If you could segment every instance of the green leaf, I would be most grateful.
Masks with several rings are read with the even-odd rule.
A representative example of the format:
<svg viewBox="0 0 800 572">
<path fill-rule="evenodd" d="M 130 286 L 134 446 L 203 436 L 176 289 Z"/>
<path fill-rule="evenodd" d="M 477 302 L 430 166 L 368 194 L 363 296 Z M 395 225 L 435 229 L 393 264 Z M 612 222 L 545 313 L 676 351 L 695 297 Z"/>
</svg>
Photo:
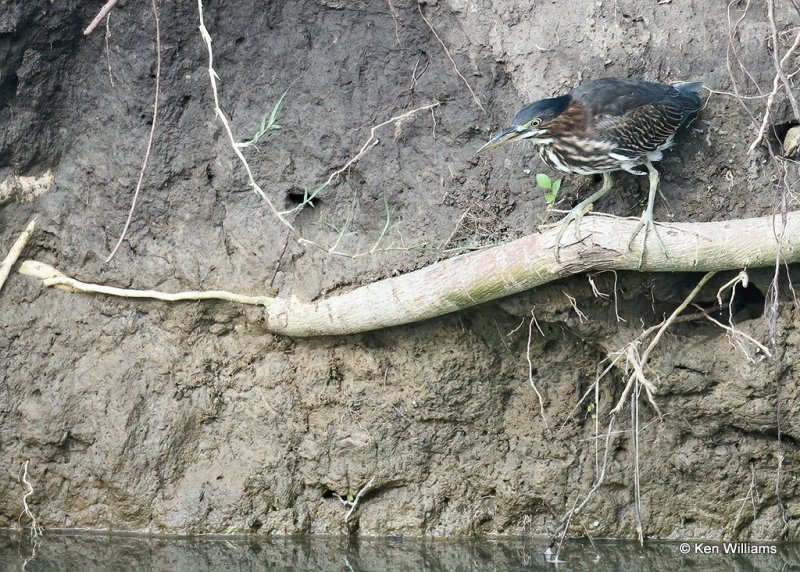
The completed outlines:
<svg viewBox="0 0 800 572">
<path fill-rule="evenodd" d="M 552 185 L 551 189 L 553 193 L 558 193 L 559 190 L 561 185 L 562 179 L 559 178 L 552 183 Z"/>
<path fill-rule="evenodd" d="M 536 176 L 536 182 L 539 187 L 546 189 L 550 189 L 552 184 L 551 180 L 549 176 L 543 173 L 538 173 Z"/>
</svg>

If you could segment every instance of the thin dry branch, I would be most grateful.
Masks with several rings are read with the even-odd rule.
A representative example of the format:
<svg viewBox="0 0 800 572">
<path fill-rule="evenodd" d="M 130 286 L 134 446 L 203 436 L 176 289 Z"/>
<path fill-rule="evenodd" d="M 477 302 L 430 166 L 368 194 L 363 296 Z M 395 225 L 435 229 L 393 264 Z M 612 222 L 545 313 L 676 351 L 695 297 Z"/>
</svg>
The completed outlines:
<svg viewBox="0 0 800 572">
<path fill-rule="evenodd" d="M 347 500 L 340 497 L 340 501 L 344 504 L 350 507 L 344 518 L 345 524 L 348 524 L 364 494 L 371 488 L 375 480 L 374 475 L 357 493 L 355 497 L 352 501 Z"/>
<path fill-rule="evenodd" d="M 96 16 L 92 21 L 86 28 L 83 33 L 83 34 L 88 36 L 97 26 L 116 4 L 118 0 L 110 0 L 106 2 Z"/>
<path fill-rule="evenodd" d="M 156 41 L 156 65 L 155 92 L 152 121 L 147 144 L 138 180 L 127 218 L 121 234 L 116 244 L 104 262 L 109 263 L 115 255 L 122 243 L 130 226 L 133 216 L 151 152 L 158 115 L 158 106 L 160 90 L 161 60 L 160 22 L 156 0 L 151 0 L 151 4 L 155 20 L 156 31 L 155 35 Z"/>
<path fill-rule="evenodd" d="M 538 399 L 540 407 L 540 414 L 548 433 L 551 433 L 550 427 L 546 417 L 544 404 L 542 396 L 535 384 L 533 377 L 533 364 L 531 358 L 531 352 L 532 330 L 536 319 L 532 308 L 528 331 L 528 338 L 526 352 L 526 357 L 528 365 L 528 374 L 529 382 Z M 536 324 L 538 328 L 538 321 Z M 539 330 L 541 333 L 541 328 Z"/>
<path fill-rule="evenodd" d="M 296 336 L 342 335 L 425 320 L 529 289 L 563 277 L 591 270 L 638 270 L 640 254 L 637 245 L 630 251 L 627 243 L 639 219 L 621 219 L 597 214 L 586 216 L 582 223 L 584 240 L 561 246 L 559 260 L 554 257 L 557 228 L 535 234 L 501 245 L 451 258 L 410 273 L 382 280 L 342 294 L 312 302 L 263 296 L 241 296 L 249 303 L 264 304 L 267 326 L 274 333 Z M 800 260 L 800 211 L 788 214 L 781 244 L 774 240 L 773 217 L 704 223 L 674 223 L 662 229 L 666 253 L 651 243 L 641 271 L 651 272 L 710 271 L 771 266 L 780 253 L 787 264 Z M 31 262 L 22 265 L 20 272 L 42 279 L 47 285 L 126 296 L 128 291 L 78 282 L 43 264 Z M 150 291 L 136 291 L 136 296 L 173 300 L 190 298 Z M 191 299 L 209 298 L 237 299 L 237 294 L 198 292 Z"/>
<path fill-rule="evenodd" d="M 794 42 L 779 62 L 778 58 L 777 49 L 777 30 L 774 19 L 774 2 L 771 0 L 768 3 L 768 12 L 772 30 L 773 44 L 773 56 L 776 73 L 773 80 L 772 90 L 768 95 L 765 109 L 761 124 L 757 136 L 748 149 L 751 154 L 763 140 L 766 133 L 771 115 L 771 109 L 775 98 L 779 91 L 780 85 L 784 86 L 785 91 L 786 91 L 796 119 L 800 121 L 800 107 L 792 91 L 791 86 L 783 70 L 783 66 L 792 54 L 800 45 L 800 32 L 796 37 Z"/>
<path fill-rule="evenodd" d="M 717 272 L 711 271 L 704 275 L 695 287 L 683 301 L 660 326 L 655 335 L 641 355 L 636 352 L 633 344 L 628 344 L 628 362 L 634 370 L 630 376 L 619 402 L 611 412 L 616 415 L 621 411 L 628 396 L 634 385 L 640 385 L 644 387 L 651 404 L 661 417 L 661 413 L 654 401 L 655 386 L 645 377 L 644 369 L 649 359 L 650 354 L 657 345 L 667 329 L 686 308 L 699 293 L 703 287 Z"/>
<path fill-rule="evenodd" d="M 230 126 L 229 120 L 223 111 L 220 105 L 217 83 L 219 77 L 214 68 L 214 55 L 212 45 L 212 39 L 204 21 L 203 0 L 198 0 L 199 29 L 207 49 L 208 57 L 208 73 L 213 96 L 215 113 L 223 127 L 230 145 L 246 172 L 251 187 L 265 202 L 272 213 L 285 225 L 290 229 L 294 230 L 292 224 L 280 213 L 255 180 L 249 163 L 243 154 Z"/>
<path fill-rule="evenodd" d="M 613 429 L 617 418 L 616 414 L 612 414 L 610 418 L 605 437 L 603 460 L 600 471 L 591 487 L 580 503 L 576 502 L 563 518 L 553 535 L 554 537 L 561 535 L 561 539 L 558 548 L 560 550 L 561 545 L 572 518 L 582 511 L 602 485 L 604 481 L 608 467 L 611 450 L 612 437 L 617 436 Z"/>
<path fill-rule="evenodd" d="M 699 293 L 705 285 L 717 272 L 711 271 L 704 275 L 695 287 L 678 307 L 672 313 L 664 323 L 656 334 L 653 339 L 642 354 L 642 363 L 647 362 L 650 354 L 660 340 L 664 333 L 675 320 L 686 308 Z"/>
<path fill-rule="evenodd" d="M 787 77 L 783 70 L 783 66 L 790 56 L 800 45 L 800 33 L 798 33 L 792 45 L 779 62 L 778 57 L 778 31 L 774 13 L 775 5 L 774 0 L 768 0 L 768 18 L 770 25 L 773 47 L 772 53 L 773 57 L 773 62 L 777 75 L 780 79 L 787 97 L 789 99 L 795 119 L 800 121 L 800 106 L 797 101 Z"/>
<path fill-rule="evenodd" d="M 476 94 L 467 80 L 461 73 L 446 45 L 431 24 L 425 17 L 422 11 L 421 4 L 418 4 L 418 8 L 420 15 L 435 37 L 441 45 L 446 55 L 450 61 L 456 73 L 466 86 L 476 104 L 485 114 L 487 113 Z"/>
<path fill-rule="evenodd" d="M 741 336 L 754 345 L 768 358 L 774 357 L 768 348 L 751 336 L 729 325 L 724 324 L 711 316 L 702 308 L 700 306 L 694 305 L 704 316 L 705 318 L 726 331 L 729 335 L 735 339 L 737 336 Z M 745 355 L 749 358 L 748 354 Z"/>
<path fill-rule="evenodd" d="M 732 538 L 734 538 L 738 528 L 738 523 L 749 500 L 753 510 L 753 520 L 757 519 L 757 509 L 755 504 L 755 500 L 758 495 L 756 476 L 755 469 L 753 463 L 750 463 L 751 481 L 746 496 L 742 499 L 742 503 L 737 512 L 735 520 L 731 529 L 732 534 Z"/>
<path fill-rule="evenodd" d="M 368 138 L 356 154 L 352 157 L 341 167 L 331 173 L 325 182 L 318 186 L 316 191 L 306 198 L 298 205 L 290 210 L 282 211 L 280 214 L 284 215 L 289 214 L 298 210 L 311 202 L 319 192 L 328 187 L 340 176 L 347 171 L 369 151 L 373 147 L 381 142 L 376 137 L 377 130 L 387 125 L 397 123 L 401 123 L 421 111 L 435 108 L 440 105 L 440 101 L 434 100 L 434 102 L 416 108 L 390 118 L 370 128 L 370 134 Z"/>
<path fill-rule="evenodd" d="M 20 515 L 20 520 L 24 515 L 30 520 L 30 536 L 33 539 L 42 535 L 42 527 L 37 524 L 37 520 L 33 514 L 27 501 L 30 496 L 34 494 L 34 490 L 31 483 L 28 478 L 28 469 L 29 461 L 26 460 L 23 466 L 21 480 L 27 489 L 22 499 L 23 509 Z"/>
<path fill-rule="evenodd" d="M 638 385 L 631 396 L 631 425 L 633 452 L 632 460 L 634 471 L 634 504 L 637 534 L 641 546 L 643 546 L 644 536 L 643 526 L 641 514 L 641 494 L 640 481 L 639 458 L 639 401 L 640 391 Z"/>
<path fill-rule="evenodd" d="M 392 0 L 387 0 L 387 2 L 392 18 L 394 22 L 394 26 L 395 34 L 397 45 L 400 45 L 399 30 L 399 21 L 397 13 Z"/>
<path fill-rule="evenodd" d="M 106 32 L 104 40 L 105 40 L 105 51 L 107 63 L 108 73 L 111 87 L 115 87 L 112 71 L 111 63 L 109 42 L 110 38 L 110 12 L 106 17 Z"/>
<path fill-rule="evenodd" d="M 34 217 L 28 224 L 25 229 L 16 240 L 6 256 L 0 264 L 0 290 L 1 290 L 9 274 L 11 269 L 18 259 L 31 237 L 36 225 L 36 218 Z"/>
</svg>

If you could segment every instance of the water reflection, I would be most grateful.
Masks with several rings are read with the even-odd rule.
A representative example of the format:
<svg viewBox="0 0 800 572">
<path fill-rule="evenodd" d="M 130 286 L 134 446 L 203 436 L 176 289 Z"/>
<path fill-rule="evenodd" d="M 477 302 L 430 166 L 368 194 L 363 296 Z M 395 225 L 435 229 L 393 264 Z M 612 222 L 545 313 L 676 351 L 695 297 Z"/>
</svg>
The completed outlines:
<svg viewBox="0 0 800 572">
<path fill-rule="evenodd" d="M 561 551 L 562 562 L 557 565 L 547 563 L 545 554 L 546 541 L 540 539 L 458 540 L 367 538 L 349 542 L 342 538 L 248 538 L 244 537 L 202 538 L 161 538 L 113 535 L 61 534 L 49 533 L 38 541 L 33 559 L 31 541 L 25 536 L 9 532 L 0 537 L 0 561 L 6 570 L 53 571 L 109 571 L 125 570 L 148 571 L 242 571 L 275 570 L 330 571 L 460 571 L 485 570 L 508 571 L 527 570 L 592 571 L 660 571 L 689 570 L 715 572 L 719 570 L 751 570 L 800 571 L 800 545 L 780 545 L 767 549 L 775 553 L 758 555 L 726 554 L 725 546 L 689 544 L 690 555 L 683 555 L 680 543 L 650 543 L 642 550 L 635 543 L 574 541 L 565 543 Z"/>
</svg>

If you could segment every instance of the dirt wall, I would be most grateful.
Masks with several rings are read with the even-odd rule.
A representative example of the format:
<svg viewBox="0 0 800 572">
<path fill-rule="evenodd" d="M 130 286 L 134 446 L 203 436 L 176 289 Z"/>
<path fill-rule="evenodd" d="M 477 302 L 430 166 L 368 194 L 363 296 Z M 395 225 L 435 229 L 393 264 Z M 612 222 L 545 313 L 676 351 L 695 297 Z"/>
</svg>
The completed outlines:
<svg viewBox="0 0 800 572">
<path fill-rule="evenodd" d="M 763 91 L 773 79 L 771 29 L 764 7 L 731 5 L 731 23 L 742 17 L 730 53 L 726 4 L 629 1 L 532 3 L 507 1 L 217 2 L 204 7 L 220 81 L 220 101 L 240 142 L 249 140 L 287 88 L 279 125 L 245 152 L 265 193 L 280 208 L 291 208 L 358 152 L 376 124 L 435 101 L 441 104 L 380 128 L 366 153 L 291 222 L 308 240 L 352 254 L 387 249 L 361 258 L 338 256 L 292 239 L 251 189 L 215 116 L 195 3 L 160 2 L 161 96 L 154 143 L 132 227 L 113 261 L 104 263 L 125 222 L 150 130 L 155 74 L 154 16 L 146 4 L 122 0 L 90 37 L 80 33 L 100 7 L 81 2 L 13 3 L 0 13 L 0 179 L 11 181 L 0 203 L 0 242 L 4 253 L 34 213 L 40 227 L 25 253 L 83 279 L 121 286 L 167 290 L 220 289 L 313 299 L 534 231 L 547 206 L 532 176 L 546 170 L 530 146 L 520 145 L 475 158 L 475 151 L 524 104 L 603 76 L 629 76 L 662 81 L 699 80 L 721 92 L 738 90 L 758 94 L 736 57 Z M 568 509 L 589 490 L 598 470 L 596 413 L 580 402 L 604 358 L 673 310 L 698 281 L 696 275 L 605 274 L 592 279 L 608 299 L 594 293 L 586 276 L 571 278 L 517 297 L 416 325 L 339 338 L 289 339 L 268 334 L 257 309 L 216 302 L 171 304 L 66 294 L 14 274 L 0 294 L 0 499 L 0 526 L 17 526 L 25 487 L 18 477 L 25 461 L 35 493 L 27 501 L 43 526 L 173 532 L 341 533 L 418 535 L 551 533 Z M 707 320 L 677 325 L 662 341 L 651 364 L 663 419 L 642 402 L 638 451 L 642 516 L 647 537 L 798 539 L 798 390 L 794 365 L 798 344 L 793 306 L 782 298 L 775 323 L 780 366 L 752 351 L 749 359 Z M 775 209 L 775 167 L 764 149 L 746 153 L 757 132 L 739 99 L 716 93 L 660 166 L 666 205 L 658 203 L 655 219 L 706 221 L 765 215 Z M 631 420 L 619 419 L 604 485 L 571 526 L 575 533 L 628 538 L 635 533 Z M 762 306 L 773 272 L 755 270 L 738 318 L 740 329 L 764 343 L 770 337 Z M 616 188 L 596 209 L 622 216 L 640 215 L 646 179 L 615 174 Z M 602 384 L 599 396 L 601 430 L 623 390 L 624 376 L 615 370 Z M 564 180 L 561 208 L 586 194 L 592 180 L 576 176 Z M 776 14 L 781 55 L 793 39 L 791 5 Z M 23 193 L 17 177 L 43 178 L 49 171 L 54 182 L 39 193 Z M 719 277 L 698 299 L 707 305 L 735 272 Z M 781 95 L 774 104 L 775 124 L 789 121 L 788 102 Z M 349 519 L 347 503 L 370 482 Z M 763 99 L 743 100 L 755 112 L 763 112 Z M 542 394 L 546 423 L 530 381 Z"/>
</svg>

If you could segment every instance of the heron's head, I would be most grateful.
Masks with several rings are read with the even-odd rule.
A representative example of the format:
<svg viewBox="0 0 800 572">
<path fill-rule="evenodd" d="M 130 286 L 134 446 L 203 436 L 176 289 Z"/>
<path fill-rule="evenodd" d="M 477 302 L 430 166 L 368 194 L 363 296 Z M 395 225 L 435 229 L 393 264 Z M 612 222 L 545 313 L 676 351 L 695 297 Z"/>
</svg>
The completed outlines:
<svg viewBox="0 0 800 572">
<path fill-rule="evenodd" d="M 569 94 L 563 96 L 537 101 L 526 106 L 519 111 L 512 121 L 510 126 L 499 133 L 479 149 L 477 153 L 500 146 L 512 141 L 527 139 L 538 145 L 547 145 L 553 142 L 553 138 L 562 135 L 559 131 L 563 129 L 562 122 L 552 123 L 567 107 L 572 98 Z"/>
</svg>

